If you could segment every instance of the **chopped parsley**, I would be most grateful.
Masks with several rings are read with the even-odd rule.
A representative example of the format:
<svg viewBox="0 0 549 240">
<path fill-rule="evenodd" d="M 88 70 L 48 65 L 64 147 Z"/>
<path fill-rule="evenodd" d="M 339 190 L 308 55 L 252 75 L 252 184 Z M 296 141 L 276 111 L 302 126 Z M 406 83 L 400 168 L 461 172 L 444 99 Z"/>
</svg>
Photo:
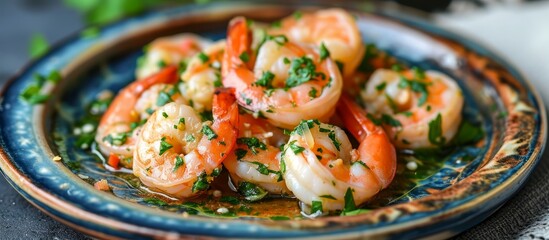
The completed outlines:
<svg viewBox="0 0 549 240">
<path fill-rule="evenodd" d="M 237 144 L 243 144 L 247 145 L 254 155 L 258 153 L 258 149 L 265 150 L 267 150 L 267 147 L 265 143 L 261 142 L 258 138 L 254 137 L 248 138 L 244 137 L 242 138 L 238 138 L 237 140 Z"/>
<path fill-rule="evenodd" d="M 385 88 L 387 84 L 386 82 L 383 82 L 379 84 L 375 87 L 377 91 L 383 91 Z"/>
<path fill-rule="evenodd" d="M 239 148 L 235 149 L 235 154 L 237 158 L 237 160 L 241 160 L 247 153 L 247 150 L 241 149 L 242 148 Z"/>
<path fill-rule="evenodd" d="M 305 56 L 299 58 L 293 59 L 292 63 L 291 63 L 289 71 L 289 75 L 286 81 L 286 87 L 291 88 L 300 85 L 313 79 L 317 75 L 316 71 L 316 67 L 312 59 Z"/>
<path fill-rule="evenodd" d="M 422 106 L 426 101 L 427 100 L 428 92 L 427 87 L 429 84 L 425 82 L 421 82 L 416 80 L 409 80 L 402 76 L 401 75 L 401 79 L 398 85 L 400 89 L 401 88 L 407 88 L 409 87 L 413 92 L 420 93 L 421 95 L 418 101 L 418 106 Z"/>
<path fill-rule="evenodd" d="M 163 155 L 165 152 L 173 147 L 174 146 L 167 142 L 166 143 L 166 138 L 164 137 L 162 137 L 160 142 L 159 155 Z"/>
<path fill-rule="evenodd" d="M 352 211 L 356 209 L 356 206 L 354 201 L 353 192 L 351 188 L 348 188 L 344 196 L 344 207 L 343 211 L 346 212 Z"/>
<path fill-rule="evenodd" d="M 241 53 L 239 57 L 243 62 L 248 62 L 250 59 L 249 54 L 245 51 Z"/>
<path fill-rule="evenodd" d="M 255 83 L 255 85 L 265 87 L 271 89 L 269 88 L 273 88 L 272 83 L 272 82 L 274 79 L 275 75 L 271 72 L 269 71 L 265 71 L 261 77 Z"/>
<path fill-rule="evenodd" d="M 272 22 L 271 25 L 272 28 L 280 28 L 282 24 L 281 25 L 281 21 L 274 21 L 276 22 Z"/>
<path fill-rule="evenodd" d="M 219 201 L 222 202 L 229 203 L 233 205 L 237 205 L 240 204 L 240 200 L 237 198 L 233 196 L 222 196 Z"/>
<path fill-rule="evenodd" d="M 301 19 L 303 15 L 302 12 L 298 11 L 297 11 L 295 12 L 294 12 L 292 16 L 297 20 L 300 20 Z"/>
<path fill-rule="evenodd" d="M 308 94 L 311 99 L 317 98 L 316 97 L 317 93 L 317 89 L 313 87 L 311 87 L 311 89 Z"/>
<path fill-rule="evenodd" d="M 205 54 L 203 52 L 199 52 L 201 53 L 197 53 L 199 54 L 197 55 L 199 59 L 200 59 L 202 63 L 205 63 L 209 61 L 209 57 Z"/>
<path fill-rule="evenodd" d="M 280 47 L 289 41 L 287 37 L 284 35 L 272 35 L 274 36 L 269 35 L 268 37 L 267 35 L 267 40 L 271 40 L 278 44 Z"/>
<path fill-rule="evenodd" d="M 317 213 L 318 212 L 322 213 L 323 211 L 322 203 L 321 201 L 317 201 L 313 200 L 311 206 L 311 214 Z"/>
<path fill-rule="evenodd" d="M 202 133 L 203 133 L 207 136 L 208 140 L 211 140 L 217 138 L 218 136 L 208 125 L 204 125 L 202 129 Z"/>
<path fill-rule="evenodd" d="M 192 187 L 192 192 L 202 191 L 208 189 L 209 187 L 209 183 L 207 179 L 207 175 L 204 171 L 198 178 L 194 183 Z"/>
<path fill-rule="evenodd" d="M 429 122 L 429 127 L 428 138 L 431 144 L 435 145 L 440 146 L 444 145 L 446 143 L 446 139 L 441 135 L 443 134 L 442 127 L 442 117 L 440 113 L 439 113 L 435 119 Z"/>
<path fill-rule="evenodd" d="M 241 182 L 238 187 L 238 192 L 244 196 L 246 200 L 251 201 L 257 201 L 262 199 L 269 193 L 260 187 L 252 183 L 248 182 Z"/>
<path fill-rule="evenodd" d="M 188 142 L 193 142 L 195 141 L 195 137 L 191 134 L 190 134 L 186 136 L 185 141 Z"/>
<path fill-rule="evenodd" d="M 175 164 L 173 169 L 173 173 L 174 172 L 181 167 L 184 163 L 184 159 L 180 156 L 176 156 L 175 160 Z"/>
<path fill-rule="evenodd" d="M 129 133 L 114 133 L 108 135 L 102 139 L 103 141 L 115 146 L 120 146 L 124 144 L 127 140 Z"/>
<path fill-rule="evenodd" d="M 323 195 L 319 196 L 319 197 L 327 199 L 336 200 L 338 200 L 336 198 L 331 195 Z"/>
<path fill-rule="evenodd" d="M 323 42 L 322 42 L 320 46 L 320 60 L 322 61 L 330 56 L 330 52 L 328 50 L 325 46 Z"/>
<path fill-rule="evenodd" d="M 335 131 L 330 131 L 328 134 L 328 136 L 331 140 L 333 144 L 336 148 L 339 152 L 340 150 L 340 146 L 341 144 L 337 138 L 336 139 Z"/>
<path fill-rule="evenodd" d="M 338 68 L 340 72 L 343 72 L 344 68 L 344 63 L 340 61 L 337 60 L 335 61 Z"/>
<path fill-rule="evenodd" d="M 395 119 L 390 115 L 386 114 L 382 114 L 381 118 L 377 118 L 373 115 L 369 113 L 367 113 L 366 117 L 375 125 L 379 126 L 383 124 L 387 124 L 387 125 L 395 127 L 399 127 L 402 126 L 401 122 Z"/>
<path fill-rule="evenodd" d="M 213 83 L 214 83 L 214 87 L 221 87 L 223 86 L 221 78 L 221 75 L 218 73 L 214 74 L 216 75 L 216 78 Z"/>
<path fill-rule="evenodd" d="M 166 112 L 162 112 L 162 116 L 165 118 L 168 118 L 169 117 L 167 113 Z"/>
<path fill-rule="evenodd" d="M 295 153 L 293 154 L 298 154 L 304 151 L 306 149 L 303 147 L 299 146 L 295 144 L 296 142 L 296 140 L 292 141 L 289 144 L 290 149 Z"/>
</svg>

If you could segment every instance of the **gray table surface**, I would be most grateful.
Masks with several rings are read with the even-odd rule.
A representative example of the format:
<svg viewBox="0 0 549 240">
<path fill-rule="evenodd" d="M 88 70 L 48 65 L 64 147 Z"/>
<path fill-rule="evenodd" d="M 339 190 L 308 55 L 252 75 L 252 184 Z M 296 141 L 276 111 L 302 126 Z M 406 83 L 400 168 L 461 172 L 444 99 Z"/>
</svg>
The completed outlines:
<svg viewBox="0 0 549 240">
<path fill-rule="evenodd" d="M 28 61 L 27 47 L 31 34 L 38 32 L 43 33 L 49 41 L 56 41 L 84 26 L 78 14 L 62 5 L 59 1 L 35 0 L 1 0 L 0 5 L 0 87 L 12 75 Z M 535 239 L 543 239 L 549 237 L 549 153 L 545 152 L 540 163 L 533 173 L 525 186 L 493 215 L 477 226 L 457 236 L 458 239 L 505 239 L 512 238 Z M 0 177 L 0 239 L 87 239 L 88 237 L 54 220 L 31 205 L 10 186 L 4 178 Z"/>
</svg>

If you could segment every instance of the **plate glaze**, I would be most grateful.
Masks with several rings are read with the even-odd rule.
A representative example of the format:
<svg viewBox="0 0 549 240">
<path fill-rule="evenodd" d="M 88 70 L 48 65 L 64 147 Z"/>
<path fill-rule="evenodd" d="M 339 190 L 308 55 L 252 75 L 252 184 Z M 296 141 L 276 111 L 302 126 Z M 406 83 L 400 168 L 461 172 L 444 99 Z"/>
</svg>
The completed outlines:
<svg viewBox="0 0 549 240">
<path fill-rule="evenodd" d="M 487 135 L 480 144 L 463 148 L 443 160 L 444 162 L 424 178 L 418 179 L 408 192 L 386 206 L 355 216 L 277 221 L 251 218 L 235 219 L 185 215 L 147 206 L 135 188 L 99 165 L 93 155 L 74 147 L 70 126 L 84 114 L 84 108 L 103 89 L 118 90 L 133 79 L 136 58 L 141 54 L 140 48 L 156 37 L 184 32 L 194 32 L 215 39 L 223 37 L 229 19 L 237 15 L 244 15 L 256 20 L 268 22 L 290 14 L 298 8 L 314 8 L 318 6 L 239 4 L 232 3 L 176 8 L 126 20 L 103 28 L 98 36 L 92 38 L 75 35 L 23 70 L 6 85 L 0 96 L 0 168 L 14 188 L 37 207 L 68 225 L 93 236 L 132 238 L 199 236 L 244 238 L 274 237 L 347 238 L 370 237 L 412 238 L 433 235 L 452 236 L 478 223 L 490 215 L 520 188 L 535 165 L 544 147 L 546 135 L 545 109 L 537 94 L 514 68 L 485 48 L 459 36 L 445 31 L 418 19 L 386 10 L 383 6 L 368 4 L 345 4 L 341 6 L 355 13 L 365 41 L 375 44 L 404 62 L 442 71 L 454 77 L 463 89 L 466 99 L 465 117 L 483 124 Z M 29 106 L 18 97 L 21 91 L 32 82 L 34 73 L 46 74 L 57 69 L 61 71 L 64 80 L 45 87 L 54 97 L 43 105 Z M 113 193 L 98 192 L 85 180 L 90 179 L 107 178 L 116 187 Z M 55 162 L 51 158 L 61 155 L 63 161 Z M 467 156 L 475 156 L 467 161 L 462 160 Z"/>
</svg>

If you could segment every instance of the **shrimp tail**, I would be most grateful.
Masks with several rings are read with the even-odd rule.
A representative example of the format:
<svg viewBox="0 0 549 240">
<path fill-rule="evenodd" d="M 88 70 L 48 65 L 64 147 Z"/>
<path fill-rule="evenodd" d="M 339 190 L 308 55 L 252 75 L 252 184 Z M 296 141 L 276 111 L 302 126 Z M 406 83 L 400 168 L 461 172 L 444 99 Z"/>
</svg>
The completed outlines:
<svg viewBox="0 0 549 240">
<path fill-rule="evenodd" d="M 371 120 L 366 117 L 366 112 L 355 103 L 347 94 L 343 93 L 338 103 L 337 112 L 341 116 L 345 126 L 360 143 L 358 150 L 360 157 L 360 161 L 364 162 L 375 174 L 384 188 L 388 186 L 394 177 L 396 170 L 396 152 L 395 148 L 381 126 L 375 125 Z"/>
<path fill-rule="evenodd" d="M 207 160 L 212 166 L 217 166 L 228 156 L 236 144 L 236 140 L 238 135 L 238 127 L 237 129 L 239 115 L 238 110 L 238 105 L 234 93 L 234 89 L 230 88 L 221 88 L 216 90 L 214 96 L 212 112 L 213 114 L 214 120 L 211 128 L 217 136 L 211 139 L 211 144 L 209 144 L 209 150 L 205 153 L 204 153 Z"/>
<path fill-rule="evenodd" d="M 159 72 L 143 79 L 132 83 L 122 90 L 110 105 L 109 107 L 103 116 L 99 125 L 101 127 L 108 125 L 115 122 L 122 121 L 125 117 L 129 116 L 133 108 L 127 106 L 135 106 L 142 93 L 154 85 L 162 83 L 168 84 L 172 84 L 178 81 L 177 67 L 173 66 L 168 66 Z"/>
<path fill-rule="evenodd" d="M 250 79 L 253 81 L 254 77 L 250 67 L 253 63 L 253 59 L 246 62 L 243 62 L 240 56 L 245 53 L 249 56 L 254 56 L 251 53 L 252 34 L 249 30 L 245 17 L 236 17 L 229 24 L 227 35 L 227 46 L 224 54 L 222 68 L 223 84 L 224 86 L 233 87 L 237 89 L 245 89 L 247 86 L 245 82 L 235 81 L 232 79 Z"/>
</svg>

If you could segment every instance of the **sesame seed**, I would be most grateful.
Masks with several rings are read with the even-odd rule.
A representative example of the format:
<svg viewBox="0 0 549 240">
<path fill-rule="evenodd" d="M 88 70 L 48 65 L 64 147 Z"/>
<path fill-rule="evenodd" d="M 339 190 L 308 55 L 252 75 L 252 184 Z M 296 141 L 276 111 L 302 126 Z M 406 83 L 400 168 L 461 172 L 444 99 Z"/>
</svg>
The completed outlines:
<svg viewBox="0 0 549 240">
<path fill-rule="evenodd" d="M 61 161 L 62 158 L 60 156 L 56 156 L 51 159 L 54 161 Z"/>
</svg>

